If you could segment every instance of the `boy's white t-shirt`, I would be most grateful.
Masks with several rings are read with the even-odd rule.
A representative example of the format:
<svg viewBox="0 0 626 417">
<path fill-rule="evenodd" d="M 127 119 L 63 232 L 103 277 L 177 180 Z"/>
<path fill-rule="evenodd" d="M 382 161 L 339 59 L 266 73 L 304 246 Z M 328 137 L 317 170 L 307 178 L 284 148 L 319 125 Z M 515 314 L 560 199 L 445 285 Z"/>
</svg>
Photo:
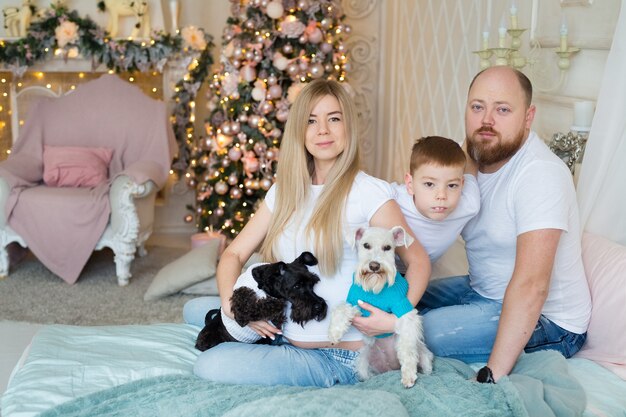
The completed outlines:
<svg viewBox="0 0 626 417">
<path fill-rule="evenodd" d="M 467 222 L 479 212 L 480 206 L 480 192 L 476 178 L 470 174 L 465 174 L 462 192 L 459 203 L 453 212 L 444 219 L 438 221 L 427 218 L 418 211 L 413 200 L 413 196 L 409 194 L 405 184 L 393 183 L 391 185 L 394 191 L 394 195 L 409 226 L 428 254 L 431 264 L 437 261 L 457 239 Z M 406 269 L 397 256 L 396 263 L 400 272 L 404 273 Z"/>
<path fill-rule="evenodd" d="M 477 174 L 481 195 L 481 208 L 479 214 L 470 221 L 462 232 L 468 256 L 471 287 L 484 297 L 502 301 L 515 266 L 517 237 L 526 232 L 544 229 L 561 229 L 562 233 L 557 250 L 548 295 L 541 313 L 561 327 L 569 331 L 580 334 L 586 332 L 591 312 L 591 299 L 581 257 L 579 216 L 575 191 L 571 174 L 564 163 L 554 155 L 535 133 L 531 132 L 525 144 L 501 169 L 491 174 Z"/>
<path fill-rule="evenodd" d="M 358 260 L 356 250 L 353 246 L 354 234 L 359 227 L 368 227 L 371 219 L 378 209 L 388 201 L 394 199 L 390 185 L 386 182 L 368 175 L 363 172 L 358 172 L 347 200 L 345 211 L 343 257 L 334 276 L 325 276 L 321 274 L 317 265 L 308 268 L 320 277 L 320 281 L 313 290 L 328 303 L 328 313 L 325 319 L 319 322 L 314 320 L 307 322 L 302 326 L 289 320 L 290 309 L 286 311 L 288 319 L 283 328 L 283 335 L 291 340 L 306 342 L 328 341 L 328 330 L 331 313 L 336 306 L 345 302 L 352 279 Z M 276 251 L 277 259 L 286 262 L 291 262 L 304 251 L 309 251 L 315 255 L 313 239 L 307 239 L 304 232 L 306 226 L 311 217 L 314 206 L 323 189 L 323 185 L 311 185 L 309 200 L 305 204 L 306 209 L 298 222 L 292 220 L 286 228 L 277 243 Z M 270 211 L 274 211 L 276 192 L 276 186 L 272 186 L 266 195 L 265 202 Z M 363 335 L 352 326 L 341 340 L 348 341 L 362 340 Z"/>
</svg>

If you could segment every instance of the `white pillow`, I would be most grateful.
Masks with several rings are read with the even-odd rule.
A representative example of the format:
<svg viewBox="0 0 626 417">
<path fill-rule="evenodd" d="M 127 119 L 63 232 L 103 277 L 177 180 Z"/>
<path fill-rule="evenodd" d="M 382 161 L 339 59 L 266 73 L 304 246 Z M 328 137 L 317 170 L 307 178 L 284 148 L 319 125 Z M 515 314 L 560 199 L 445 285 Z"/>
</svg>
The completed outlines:
<svg viewBox="0 0 626 417">
<path fill-rule="evenodd" d="M 582 241 L 584 267 L 591 293 L 593 307 L 586 341 L 583 347 L 575 356 L 592 360 L 609 369 L 622 378 L 626 380 L 626 247 L 620 245 L 602 237 L 589 233 L 584 233 Z"/>
<path fill-rule="evenodd" d="M 198 295 L 202 295 L 215 296 L 219 295 L 216 278 L 217 277 L 213 276 L 208 279 L 201 281 L 190 286 L 180 291 L 185 294 Z M 255 252 L 246 263 L 242 269 L 242 273 L 250 266 L 257 263 L 263 262 L 260 253 Z"/>
<path fill-rule="evenodd" d="M 153 301 L 179 292 L 197 283 L 207 279 L 215 275 L 220 240 L 214 239 L 201 246 L 196 247 L 180 258 L 163 267 L 157 274 L 144 295 L 144 301 Z"/>
</svg>

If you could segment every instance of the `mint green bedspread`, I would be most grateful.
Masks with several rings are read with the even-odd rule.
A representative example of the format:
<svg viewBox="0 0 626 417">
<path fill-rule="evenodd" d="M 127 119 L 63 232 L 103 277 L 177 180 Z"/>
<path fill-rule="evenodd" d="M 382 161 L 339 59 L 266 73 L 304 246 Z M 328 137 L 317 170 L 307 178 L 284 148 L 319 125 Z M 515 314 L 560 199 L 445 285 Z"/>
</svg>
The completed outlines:
<svg viewBox="0 0 626 417">
<path fill-rule="evenodd" d="M 477 383 L 471 380 L 475 373 L 470 366 L 452 359 L 436 358 L 432 375 L 419 377 L 417 384 L 412 389 L 405 389 L 400 382 L 399 372 L 389 372 L 353 386 L 338 386 L 327 389 L 279 386 L 272 387 L 216 384 L 188 375 L 166 375 L 135 381 L 91 394 L 65 403 L 43 413 L 40 417 L 105 416 L 238 416 L 269 416 L 273 417 L 294 416 L 359 416 L 424 416 L 441 417 L 445 416 L 542 417 L 582 416 L 586 402 L 584 390 L 573 376 L 569 375 L 566 360 L 559 354 L 552 351 L 522 355 L 510 377 L 504 377 L 495 385 Z"/>
</svg>

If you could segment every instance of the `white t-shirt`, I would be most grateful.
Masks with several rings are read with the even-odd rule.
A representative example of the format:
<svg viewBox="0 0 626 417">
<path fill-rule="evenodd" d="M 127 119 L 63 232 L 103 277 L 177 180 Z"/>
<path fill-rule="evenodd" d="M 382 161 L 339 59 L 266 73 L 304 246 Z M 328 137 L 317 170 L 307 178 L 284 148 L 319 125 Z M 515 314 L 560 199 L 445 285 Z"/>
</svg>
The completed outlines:
<svg viewBox="0 0 626 417">
<path fill-rule="evenodd" d="M 393 198 L 390 184 L 359 171 L 348 196 L 345 211 L 343 256 L 340 264 L 334 276 L 325 276 L 321 274 L 317 265 L 308 268 L 320 277 L 320 281 L 314 288 L 315 292 L 328 303 L 328 313 L 325 319 L 319 322 L 314 320 L 305 323 L 304 327 L 289 320 L 290 310 L 286 311 L 288 319 L 283 328 L 283 335 L 291 340 L 306 342 L 328 341 L 328 330 L 330 319 L 330 312 L 338 305 L 345 302 L 352 279 L 358 260 L 356 251 L 352 244 L 353 240 L 353 235 L 359 227 L 367 227 L 375 212 L 384 204 Z M 285 262 L 291 262 L 304 251 L 309 251 L 315 255 L 313 240 L 307 240 L 305 234 L 306 225 L 311 217 L 314 206 L 323 189 L 323 185 L 312 185 L 309 199 L 306 203 L 306 211 L 299 222 L 291 221 L 284 231 L 276 246 L 277 258 Z M 272 186 L 266 195 L 265 202 L 270 211 L 274 211 L 276 193 L 275 186 Z M 362 340 L 362 334 L 352 327 L 341 340 L 348 341 Z"/>
<path fill-rule="evenodd" d="M 542 310 L 543 315 L 566 330 L 580 334 L 586 331 L 590 319 L 591 301 L 581 257 L 579 216 L 574 186 L 570 172 L 560 159 L 554 155 L 535 133 L 531 132 L 529 138 L 519 151 L 497 172 L 490 174 L 478 173 L 477 177 L 481 195 L 481 208 L 479 214 L 470 221 L 462 232 L 468 256 L 471 287 L 484 297 L 502 301 L 515 266 L 517 236 L 526 232 L 542 229 L 559 229 L 563 231 L 557 250 L 548 295 Z"/>
<path fill-rule="evenodd" d="M 391 185 L 394 191 L 394 195 L 409 226 L 428 254 L 431 263 L 436 262 L 448 249 L 455 241 L 468 221 L 478 213 L 480 208 L 480 193 L 477 181 L 473 175 L 465 174 L 462 192 L 459 203 L 453 212 L 443 220 L 432 220 L 422 215 L 417 209 L 413 200 L 413 196 L 408 193 L 405 184 L 392 183 Z M 404 273 L 406 269 L 397 256 L 396 263 L 400 272 Z"/>
</svg>

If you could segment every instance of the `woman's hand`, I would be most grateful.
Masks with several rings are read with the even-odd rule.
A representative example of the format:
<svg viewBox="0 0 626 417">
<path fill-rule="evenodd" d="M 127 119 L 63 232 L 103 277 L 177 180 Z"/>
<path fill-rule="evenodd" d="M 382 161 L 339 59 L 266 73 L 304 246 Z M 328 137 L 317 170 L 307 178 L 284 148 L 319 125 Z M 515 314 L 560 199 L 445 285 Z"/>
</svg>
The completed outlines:
<svg viewBox="0 0 626 417">
<path fill-rule="evenodd" d="M 367 336 L 373 337 L 382 334 L 394 332 L 396 320 L 397 319 L 395 315 L 388 313 L 360 300 L 358 302 L 359 306 L 370 313 L 369 317 L 358 316 L 353 319 L 352 324 L 360 331 Z"/>
<path fill-rule="evenodd" d="M 256 321 L 248 323 L 248 327 L 250 328 L 258 334 L 263 338 L 270 338 L 271 340 L 275 340 L 275 335 L 278 334 L 282 335 L 281 331 L 270 323 L 266 321 Z"/>
</svg>

